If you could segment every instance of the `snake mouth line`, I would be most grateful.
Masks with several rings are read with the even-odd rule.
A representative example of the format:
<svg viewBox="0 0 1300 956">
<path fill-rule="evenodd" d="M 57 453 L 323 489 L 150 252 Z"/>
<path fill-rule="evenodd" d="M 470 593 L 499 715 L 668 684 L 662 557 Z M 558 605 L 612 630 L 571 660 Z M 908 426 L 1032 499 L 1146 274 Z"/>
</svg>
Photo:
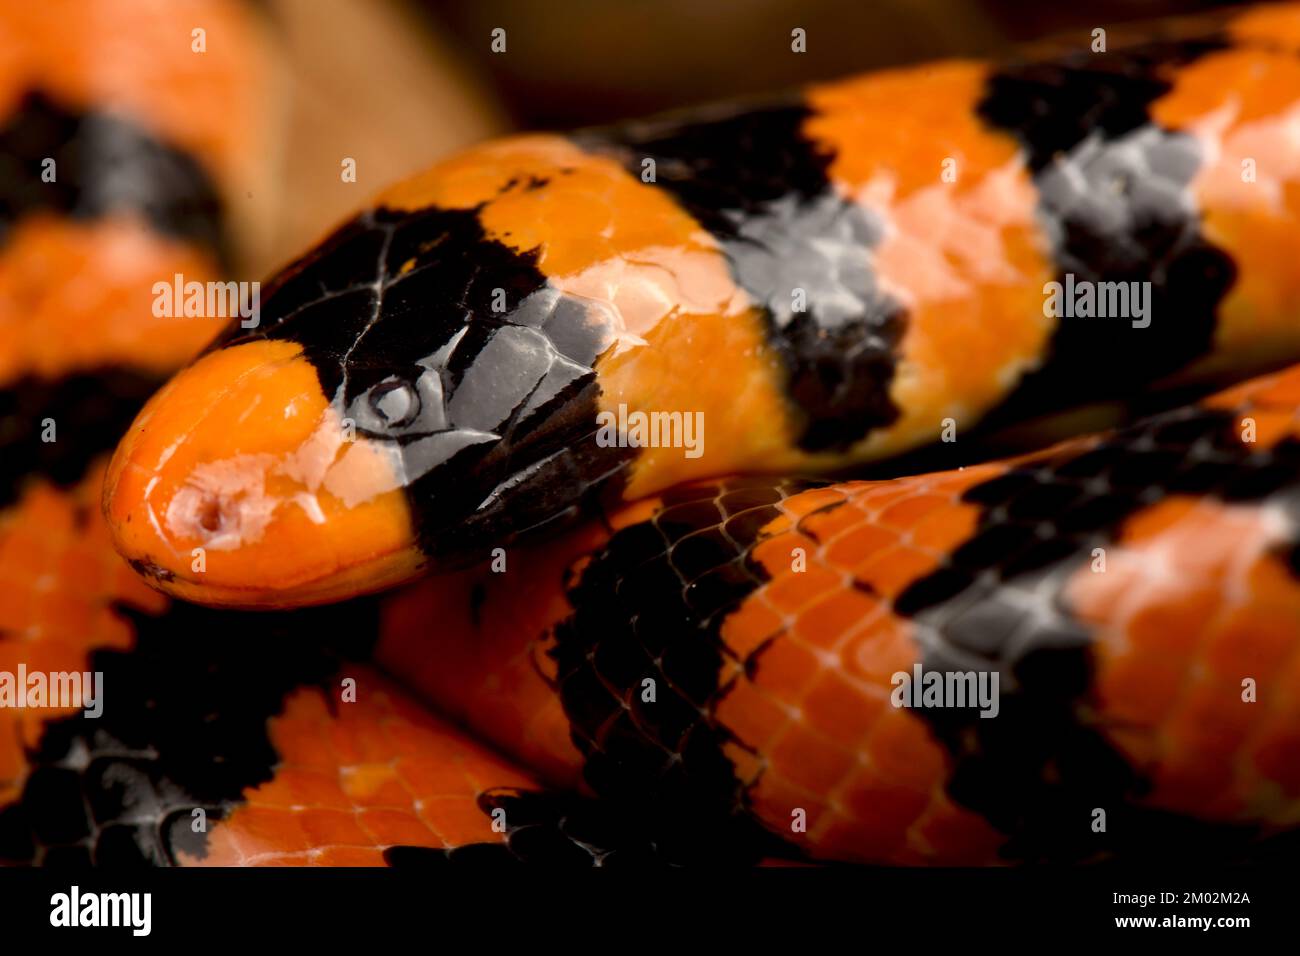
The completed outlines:
<svg viewBox="0 0 1300 956">
<path fill-rule="evenodd" d="M 139 574 L 146 579 L 161 585 L 169 584 L 175 580 L 175 573 L 147 559 L 129 559 L 128 564 Z"/>
</svg>

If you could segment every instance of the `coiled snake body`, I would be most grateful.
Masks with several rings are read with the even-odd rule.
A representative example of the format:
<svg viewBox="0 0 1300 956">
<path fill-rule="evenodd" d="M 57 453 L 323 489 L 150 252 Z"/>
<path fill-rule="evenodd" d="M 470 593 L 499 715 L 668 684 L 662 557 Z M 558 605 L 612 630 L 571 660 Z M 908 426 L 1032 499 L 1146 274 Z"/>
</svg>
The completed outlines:
<svg viewBox="0 0 1300 956">
<path fill-rule="evenodd" d="M 1300 200 L 1300 8 L 1285 4 L 1239 11 L 1196 29 L 1158 28 L 1139 44 L 997 66 L 955 61 L 816 86 L 785 102 L 569 135 L 526 135 L 475 147 L 390 190 L 266 284 L 256 328 L 233 322 L 126 425 L 97 501 L 104 462 L 21 459 L 0 529 L 5 654 L 102 671 L 115 701 L 101 719 L 0 714 L 22 745 L 0 751 L 0 857 L 186 863 L 436 863 L 480 857 L 582 862 L 815 861 L 969 863 L 1190 853 L 1236 858 L 1279 852 L 1300 812 L 1300 370 L 1300 271 L 1294 267 Z M 158 373 L 199 343 L 175 342 L 140 370 L 141 346 L 74 348 L 8 347 L 17 420 L 40 421 L 51 402 L 131 413 Z M 1099 433 L 1000 460 L 969 463 L 958 450 L 1017 421 L 1089 403 L 1197 389 L 1239 383 Z M 216 159 L 186 165 L 175 130 L 139 152 L 177 171 L 130 221 L 186 250 L 212 249 Z M 34 229 L 108 229 L 106 209 L 76 198 L 55 211 L 11 201 L 4 256 L 21 256 Z M 640 412 L 681 430 L 699 421 L 698 444 L 601 440 Z M 927 673 L 997 689 L 981 706 L 932 706 L 919 690 Z M 11 108 L 10 131 L 67 107 L 31 97 Z M 134 569 L 176 601 L 144 588 L 109 551 L 109 539 Z M 871 479 L 811 478 L 871 464 Z M 128 369 L 115 403 L 98 383 Z M 924 472 L 896 463 L 929 445 Z"/>
</svg>

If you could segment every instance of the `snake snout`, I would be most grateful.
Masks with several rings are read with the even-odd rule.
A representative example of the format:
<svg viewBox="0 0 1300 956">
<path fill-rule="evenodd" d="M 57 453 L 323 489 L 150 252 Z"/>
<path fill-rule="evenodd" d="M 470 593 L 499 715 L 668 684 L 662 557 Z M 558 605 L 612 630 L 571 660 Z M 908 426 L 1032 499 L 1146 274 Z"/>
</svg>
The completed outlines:
<svg viewBox="0 0 1300 956">
<path fill-rule="evenodd" d="M 240 344 L 205 355 L 151 399 L 115 453 L 105 485 L 105 509 L 117 549 L 157 588 L 199 603 L 252 607 L 291 606 L 329 601 L 362 589 L 380 589 L 415 575 L 421 562 L 393 454 L 386 444 L 351 435 L 322 390 L 314 368 L 293 343 L 263 340 Z"/>
</svg>

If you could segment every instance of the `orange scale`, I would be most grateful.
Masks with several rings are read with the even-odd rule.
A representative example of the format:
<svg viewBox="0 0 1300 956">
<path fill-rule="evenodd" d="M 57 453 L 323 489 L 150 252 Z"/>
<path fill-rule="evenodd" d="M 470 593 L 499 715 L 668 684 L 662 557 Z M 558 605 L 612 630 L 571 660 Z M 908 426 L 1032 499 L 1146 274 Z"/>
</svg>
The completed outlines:
<svg viewBox="0 0 1300 956">
<path fill-rule="evenodd" d="M 1286 439 L 1300 437 L 1300 422 L 1294 408 L 1272 410 L 1264 408 L 1257 408 L 1244 413 L 1238 420 L 1238 434 L 1242 436 L 1247 417 L 1254 422 L 1254 444 L 1260 448 L 1273 448 Z"/>
<path fill-rule="evenodd" d="M 386 740 L 389 753 L 391 757 L 403 763 L 428 759 L 431 752 L 454 752 L 454 749 L 448 746 L 449 742 L 430 732 L 428 727 L 418 722 L 421 718 L 402 715 L 401 719 L 385 721 Z M 518 720 L 518 715 L 511 711 L 510 713 Z"/>
<path fill-rule="evenodd" d="M 871 596 L 853 588 L 844 588 L 833 592 L 799 614 L 795 619 L 793 630 L 798 637 L 817 647 L 830 648 L 837 644 L 843 637 L 880 608 L 879 602 Z"/>
<path fill-rule="evenodd" d="M 268 852 L 307 851 L 313 844 L 301 826 L 301 815 L 289 810 L 261 805 L 258 799 L 260 788 L 249 795 L 249 802 L 237 808 L 228 820 L 219 822 L 214 832 L 228 832 L 237 851 L 245 858 Z"/>
<path fill-rule="evenodd" d="M 431 753 L 427 760 L 402 760 L 396 770 L 412 792 L 440 796 L 476 796 L 477 790 L 459 759 L 436 758 Z M 516 775 L 512 773 L 502 773 L 503 780 L 492 779 L 493 785 L 513 785 Z"/>
<path fill-rule="evenodd" d="M 824 666 L 810 650 L 789 638 L 783 638 L 774 642 L 759 656 L 757 670 L 753 683 L 782 699 L 795 701 L 802 696 L 806 687 L 824 670 Z"/>
<path fill-rule="evenodd" d="M 879 518 L 881 508 L 893 501 L 897 501 L 898 495 L 897 481 L 850 481 L 847 486 L 857 486 L 857 490 L 846 499 L 840 510 L 851 511 L 858 516 L 858 523 L 874 522 Z"/>
<path fill-rule="evenodd" d="M 1139 610 L 1129 619 L 1127 637 L 1130 645 L 1145 653 L 1161 655 L 1183 655 L 1198 643 L 1204 633 L 1206 621 L 1213 620 L 1221 604 L 1222 595 L 1216 587 L 1188 593 L 1187 589 L 1180 589 L 1175 597 L 1147 604 Z"/>
<path fill-rule="evenodd" d="M 899 477 L 884 479 L 847 481 L 835 486 L 849 489 L 848 500 L 845 507 L 855 508 L 866 520 L 875 521 L 884 508 L 902 498 L 916 493 L 915 476 L 906 475 Z"/>
<path fill-rule="evenodd" d="M 343 712 L 352 707 L 357 710 L 353 715 L 343 713 L 332 736 L 335 741 L 337 757 L 341 763 L 357 764 L 387 762 L 392 756 L 392 748 L 388 741 L 385 726 L 386 722 L 381 715 L 388 709 L 373 701 L 364 700 L 363 695 L 373 691 L 373 685 L 368 686 L 364 679 L 357 679 L 357 702 L 342 701 L 337 705 Z"/>
<path fill-rule="evenodd" d="M 720 637 L 737 659 L 743 661 L 766 642 L 782 634 L 785 628 L 785 619 L 765 601 L 752 595 L 725 619 Z"/>
<path fill-rule="evenodd" d="M 1127 546 L 1135 546 L 1142 542 L 1155 537 L 1188 519 L 1189 514 L 1198 509 L 1202 502 L 1199 498 L 1183 496 L 1174 496 L 1166 499 L 1155 505 L 1137 512 L 1124 523 L 1123 538 Z"/>
<path fill-rule="evenodd" d="M 947 554 L 970 537 L 973 532 L 976 519 L 975 511 L 968 508 L 958 509 L 944 508 L 932 511 L 923 517 L 911 528 L 910 541 L 912 546 L 934 552 Z"/>
<path fill-rule="evenodd" d="M 1217 733 L 1248 733 L 1253 724 L 1264 717 L 1258 703 L 1249 703 L 1242 700 L 1242 689 L 1239 682 L 1201 679 L 1190 685 L 1179 712 L 1174 718 L 1174 722 L 1185 723 L 1195 731 L 1212 738 Z"/>
<path fill-rule="evenodd" d="M 863 483 L 850 482 L 840 486 L 811 489 L 793 496 L 780 503 L 779 508 L 785 514 L 794 518 L 799 518 L 819 509 L 835 505 L 842 505 L 848 495 Z"/>
<path fill-rule="evenodd" d="M 847 495 L 837 504 L 806 516 L 800 523 L 800 528 L 810 528 L 815 529 L 819 540 L 826 542 L 841 536 L 856 527 L 873 519 L 877 510 L 870 504 L 868 492 Z M 832 530 L 828 533 L 821 533 L 820 526 L 826 526 Z M 831 514 L 836 516 L 835 524 L 829 524 Z"/>
<path fill-rule="evenodd" d="M 418 815 L 429 829 L 440 838 L 445 846 L 456 846 L 471 842 L 502 842 L 505 834 L 493 831 L 491 819 L 480 809 L 475 801 L 461 796 L 425 799 Z"/>
<path fill-rule="evenodd" d="M 391 809 L 374 809 L 362 811 L 358 816 L 359 824 L 369 837 L 358 842 L 363 844 L 396 845 L 429 845 L 436 837 L 417 815 L 417 811 L 413 808 Z"/>
<path fill-rule="evenodd" d="M 1253 739 L 1278 727 L 1279 712 L 1266 704 L 1248 704 L 1242 700 L 1242 688 L 1227 684 L 1214 689 L 1202 683 L 1193 692 L 1177 715 L 1171 733 L 1195 742 L 1207 750 L 1222 750 L 1231 761 L 1233 751 Z"/>
<path fill-rule="evenodd" d="M 935 494 L 912 494 L 888 506 L 880 515 L 879 522 L 905 531 L 922 518 L 950 503 L 950 499 Z"/>
<path fill-rule="evenodd" d="M 1291 409 L 1294 416 L 1296 409 L 1300 409 L 1300 367 L 1293 367 L 1269 379 L 1264 379 L 1263 384 L 1255 389 L 1252 396 L 1255 402 L 1263 406 Z"/>
<path fill-rule="evenodd" d="M 864 523 L 835 540 L 826 547 L 825 556 L 827 562 L 838 567 L 852 567 L 897 544 L 899 537 L 896 532 L 870 523 Z"/>
<path fill-rule="evenodd" d="M 1003 461 L 971 466 L 944 472 L 934 475 L 926 476 L 922 479 L 931 493 L 941 494 L 952 500 L 957 500 L 970 488 L 1004 475 L 1010 471 L 1012 464 Z"/>
<path fill-rule="evenodd" d="M 1005 837 L 980 816 L 955 804 L 943 793 L 936 797 L 931 809 L 914 828 L 915 835 L 931 847 L 942 847 L 942 862 L 952 865 L 987 865 L 998 861 L 998 849 L 1005 841 Z"/>
<path fill-rule="evenodd" d="M 723 692 L 737 681 L 746 679 L 747 669 L 747 662 L 739 659 L 734 658 L 729 655 L 723 655 L 718 672 L 717 685 Z"/>
<path fill-rule="evenodd" d="M 793 571 L 796 548 L 803 550 L 805 556 L 820 554 L 820 544 L 806 535 L 791 531 L 782 533 L 760 540 L 751 551 L 752 558 L 775 575 L 783 572 L 798 573 Z"/>
<path fill-rule="evenodd" d="M 311 801 L 309 794 L 296 795 L 292 792 L 293 778 L 296 772 L 293 768 L 280 767 L 276 769 L 271 780 L 254 789 L 249 799 L 255 799 L 259 807 L 290 811 L 299 805 L 310 805 Z"/>
<path fill-rule="evenodd" d="M 1095 695 L 1105 719 L 1149 725 L 1159 724 L 1181 691 L 1186 675 L 1185 669 L 1164 659 L 1152 659 L 1145 656 L 1131 655 L 1117 661 L 1112 661 L 1099 673 L 1095 686 Z"/>
<path fill-rule="evenodd" d="M 878 483 L 855 495 L 850 504 L 839 510 L 849 510 L 858 515 L 861 523 L 879 524 L 882 513 L 889 507 L 914 495 L 915 491 L 906 478 Z"/>
<path fill-rule="evenodd" d="M 804 726 L 794 725 L 768 753 L 769 764 L 780 769 L 784 774 L 812 792 L 826 793 L 842 781 L 857 764 L 855 754 L 849 749 L 835 744 Z"/>
<path fill-rule="evenodd" d="M 842 586 L 842 576 L 814 562 L 810 562 L 806 570 L 802 572 L 788 572 L 777 577 L 765 585 L 762 590 L 763 595 L 780 614 L 794 614 L 824 594 Z"/>
<path fill-rule="evenodd" d="M 753 686 L 742 682 L 716 706 L 715 713 L 722 724 L 747 746 L 761 753 L 766 753 L 771 740 L 786 729 L 791 720 L 791 716 L 785 707 Z"/>
<path fill-rule="evenodd" d="M 1286 633 L 1294 628 L 1294 618 L 1289 615 L 1270 614 L 1264 609 L 1251 609 L 1236 616 L 1229 625 L 1216 631 L 1199 650 L 1199 663 L 1219 682 L 1233 686 L 1238 694 L 1242 691 L 1241 680 L 1253 677 L 1259 686 L 1276 679 L 1279 669 L 1286 661 L 1294 643 L 1294 636 Z"/>
<path fill-rule="evenodd" d="M 466 766 L 464 777 L 467 785 L 473 789 L 470 795 L 476 798 L 480 793 L 490 789 L 511 788 L 529 789 L 536 786 L 536 779 L 531 773 L 515 769 L 492 756 L 486 755 L 476 745 L 473 754 L 457 755 L 455 759 L 464 761 Z"/>
<path fill-rule="evenodd" d="M 728 741 L 723 747 L 724 756 L 732 763 L 736 779 L 745 787 L 752 786 L 760 777 L 767 767 L 767 758 L 738 745 L 735 741 Z"/>
<path fill-rule="evenodd" d="M 909 671 L 918 658 L 918 651 L 911 637 L 911 624 L 892 617 L 882 619 L 856 639 L 852 647 L 844 650 L 842 656 L 846 670 L 851 675 L 872 682 L 885 689 L 892 690 L 891 678 L 899 671 Z"/>
<path fill-rule="evenodd" d="M 908 586 L 932 572 L 938 564 L 937 559 L 932 555 L 905 547 L 900 547 L 884 553 L 858 567 L 855 571 L 855 577 L 872 585 L 875 591 L 885 597 L 892 598 L 904 591 Z"/>
<path fill-rule="evenodd" d="M 800 529 L 810 534 L 818 540 L 827 541 L 836 536 L 847 532 L 858 526 L 863 519 L 859 509 L 845 506 L 826 510 L 808 516 L 800 522 Z"/>
<path fill-rule="evenodd" d="M 309 733 L 319 752 L 311 756 L 312 764 L 321 768 L 334 767 L 351 767 L 363 765 L 368 762 L 365 750 L 360 741 L 361 725 L 371 720 L 372 716 L 364 705 L 359 702 L 339 702 L 339 720 L 319 725 L 301 724 L 300 732 L 306 740 Z M 358 696 L 365 692 L 359 685 Z"/>
<path fill-rule="evenodd" d="M 386 764 L 362 764 L 349 767 L 341 775 L 343 789 L 356 805 L 363 807 L 388 807 L 408 805 L 411 801 L 411 794 L 392 768 Z"/>
<path fill-rule="evenodd" d="M 414 746 L 411 754 L 403 755 L 403 762 L 418 763 L 422 761 L 439 762 L 447 760 L 456 760 L 465 752 L 466 746 L 465 742 L 447 734 L 441 724 L 435 724 L 428 714 L 407 715 L 403 720 L 387 720 L 388 726 L 395 728 L 404 726 L 409 729 Z"/>
<path fill-rule="evenodd" d="M 370 835 L 362 826 L 356 813 L 334 809 L 312 808 L 309 812 L 301 813 L 299 823 L 311 846 L 316 847 L 325 847 L 333 845 L 368 846 L 372 843 Z"/>
<path fill-rule="evenodd" d="M 921 720 L 898 710 L 889 704 L 889 712 L 877 721 L 865 744 L 864 751 L 870 756 L 872 765 L 878 773 L 898 784 L 926 790 L 942 781 L 946 774 L 946 756 Z"/>
<path fill-rule="evenodd" d="M 922 789 L 900 783 L 868 766 L 858 765 L 842 790 L 841 800 L 857 820 L 871 820 L 873 825 L 882 824 L 889 830 L 902 834 L 921 817 L 930 801 L 929 787 Z"/>
<path fill-rule="evenodd" d="M 1202 612 L 1199 618 L 1189 617 L 1187 612 L 1179 603 L 1153 604 L 1137 612 L 1130 621 L 1128 639 L 1136 648 L 1128 653 L 1150 655 L 1169 660 L 1191 661 L 1205 640 L 1206 624 L 1221 616 L 1221 606 L 1218 595 L 1203 593 L 1186 598 L 1189 606 Z M 1179 601 L 1186 596 L 1180 593 Z"/>
<path fill-rule="evenodd" d="M 885 697 L 863 692 L 861 688 L 850 681 L 841 672 L 829 671 L 819 677 L 802 702 L 802 712 L 808 724 L 841 746 L 851 749 L 857 748 L 872 728 L 891 706 Z"/>
<path fill-rule="evenodd" d="M 868 590 L 877 591 L 877 586 L 871 575 L 880 567 L 887 564 L 891 556 L 901 554 L 910 550 L 902 541 L 902 537 L 891 531 L 891 542 L 865 555 L 857 562 L 847 569 L 848 573 L 855 582 L 865 585 Z"/>
<path fill-rule="evenodd" d="M 278 752 L 300 770 L 314 770 L 326 775 L 333 775 L 342 763 L 327 742 L 329 738 L 320 725 L 310 722 L 281 718 L 271 724 L 271 739 Z"/>
<path fill-rule="evenodd" d="M 855 818 L 851 819 L 836 816 L 829 819 L 826 825 L 817 832 L 816 841 L 821 846 L 837 848 L 836 857 L 846 857 L 857 862 L 883 864 L 906 864 L 908 860 L 908 851 L 904 844 L 905 834 L 888 831 Z"/>
<path fill-rule="evenodd" d="M 276 803 L 285 806 L 297 805 L 318 808 L 350 811 L 355 806 L 343 789 L 336 769 L 314 769 L 295 765 L 281 768 L 276 773 L 276 782 L 284 795 Z M 263 802 L 270 803 L 268 795 L 263 794 Z"/>
</svg>

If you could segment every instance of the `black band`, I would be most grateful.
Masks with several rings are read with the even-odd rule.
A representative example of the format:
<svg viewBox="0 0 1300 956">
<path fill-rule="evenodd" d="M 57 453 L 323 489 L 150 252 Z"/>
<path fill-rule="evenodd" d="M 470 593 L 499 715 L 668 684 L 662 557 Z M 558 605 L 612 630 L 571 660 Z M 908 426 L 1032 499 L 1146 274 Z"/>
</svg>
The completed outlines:
<svg viewBox="0 0 1300 956">
<path fill-rule="evenodd" d="M 221 224 L 222 207 L 217 188 L 205 169 L 193 157 L 160 141 L 127 120 L 109 113 L 72 113 L 39 92 L 27 95 L 0 127 L 0 246 L 22 218 L 43 210 L 85 221 L 123 212 L 139 214 L 162 234 L 188 240 L 212 252 L 224 264 L 229 259 Z M 54 160 L 54 182 L 44 182 L 45 160 Z"/>
</svg>

